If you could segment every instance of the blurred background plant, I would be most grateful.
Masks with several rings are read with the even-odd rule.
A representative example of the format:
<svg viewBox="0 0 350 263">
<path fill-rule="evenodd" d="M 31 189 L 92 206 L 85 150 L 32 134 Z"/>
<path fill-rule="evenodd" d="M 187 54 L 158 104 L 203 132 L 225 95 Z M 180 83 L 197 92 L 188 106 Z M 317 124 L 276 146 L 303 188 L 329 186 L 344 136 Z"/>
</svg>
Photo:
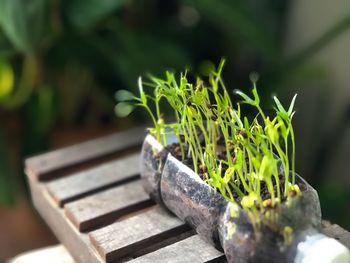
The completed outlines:
<svg viewBox="0 0 350 263">
<path fill-rule="evenodd" d="M 250 90 L 249 75 L 253 70 L 260 74 L 259 87 L 264 101 L 271 102 L 272 92 L 289 99 L 295 92 L 299 92 L 296 119 L 297 147 L 297 171 L 314 185 L 320 194 L 324 216 L 350 229 L 349 185 L 349 172 L 344 155 L 349 154 L 350 94 L 346 83 L 350 60 L 348 55 L 350 19 L 350 5 L 341 0 L 330 3 L 324 0 L 305 3 L 301 1 L 182 0 L 0 0 L 0 233 L 10 219 L 9 214 L 22 215 L 16 209 L 28 209 L 23 195 L 27 190 L 23 173 L 23 158 L 50 149 L 138 124 L 145 119 L 140 113 L 127 118 L 116 118 L 114 112 L 116 90 L 136 91 L 137 76 L 150 72 L 158 76 L 167 69 L 180 70 L 187 68 L 198 74 L 203 73 L 212 63 L 217 64 L 221 57 L 226 57 L 227 64 L 223 75 L 228 87 Z M 36 237 L 44 240 L 7 251 L 0 259 L 22 250 L 54 241 L 43 234 Z M 5 252 L 11 246 L 10 233 L 0 241 Z M 119 113 L 127 113 L 128 108 L 116 108 Z"/>
</svg>

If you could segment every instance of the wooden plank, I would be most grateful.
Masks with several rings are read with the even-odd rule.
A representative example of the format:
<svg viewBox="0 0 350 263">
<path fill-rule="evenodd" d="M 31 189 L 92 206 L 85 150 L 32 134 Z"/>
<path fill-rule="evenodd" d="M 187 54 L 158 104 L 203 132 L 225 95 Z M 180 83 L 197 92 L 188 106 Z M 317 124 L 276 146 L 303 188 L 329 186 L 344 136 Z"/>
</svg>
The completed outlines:
<svg viewBox="0 0 350 263">
<path fill-rule="evenodd" d="M 198 235 L 194 235 L 176 243 L 162 248 L 158 250 L 153 252 L 137 258 L 128 262 L 133 263 L 161 263 L 165 262 L 182 263 L 186 263 L 190 262 L 192 263 L 215 262 L 224 262 L 225 258 L 224 254 L 213 247 L 201 239 Z"/>
<path fill-rule="evenodd" d="M 124 215 L 141 209 L 154 204 L 150 199 L 143 189 L 140 180 L 130 182 L 108 190 L 96 194 L 90 195 L 88 197 L 69 203 L 64 206 L 65 212 L 67 216 L 80 231 L 85 231 L 89 229 L 109 223 Z"/>
<path fill-rule="evenodd" d="M 134 146 L 141 145 L 146 133 L 144 127 L 140 127 L 110 135 L 83 143 L 60 149 L 39 155 L 26 159 L 25 164 L 27 173 L 38 178 L 38 179 L 42 180 L 52 172 L 67 168 L 90 160 L 99 158 Z"/>
<path fill-rule="evenodd" d="M 91 248 L 88 234 L 82 233 L 79 232 L 74 225 L 69 222 L 66 217 L 63 210 L 59 209 L 47 192 L 44 184 L 37 181 L 31 177 L 27 177 L 30 185 L 32 199 L 35 207 L 53 232 L 58 239 L 69 251 L 76 262 L 87 263 L 102 263 L 103 261 L 95 251 Z"/>
<path fill-rule="evenodd" d="M 126 181 L 137 177 L 139 173 L 139 165 L 140 153 L 135 153 L 108 163 L 65 177 L 47 183 L 47 189 L 59 206 L 61 207 L 66 203 L 111 186 L 119 184 Z"/>
<path fill-rule="evenodd" d="M 109 262 L 129 256 L 134 252 L 142 248 L 149 246 L 185 232 L 189 230 L 189 227 L 176 217 L 171 215 L 159 206 L 156 206 L 148 211 L 143 213 L 94 231 L 89 234 L 90 239 L 93 245 L 105 262 Z"/>
</svg>

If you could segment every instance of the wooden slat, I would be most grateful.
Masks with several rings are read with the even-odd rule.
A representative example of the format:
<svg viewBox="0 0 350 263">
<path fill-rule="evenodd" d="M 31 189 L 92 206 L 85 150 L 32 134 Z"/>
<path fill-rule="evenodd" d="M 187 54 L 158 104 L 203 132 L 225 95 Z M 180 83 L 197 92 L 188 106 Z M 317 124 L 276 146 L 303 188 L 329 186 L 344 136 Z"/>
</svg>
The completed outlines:
<svg viewBox="0 0 350 263">
<path fill-rule="evenodd" d="M 139 180 L 124 184 L 97 194 L 89 195 L 88 197 L 69 203 L 64 206 L 65 212 L 67 216 L 80 231 L 85 231 L 92 228 L 106 224 L 126 214 L 154 204 L 150 199 L 143 189 Z"/>
<path fill-rule="evenodd" d="M 38 211 L 60 242 L 67 248 L 76 262 L 83 263 L 102 263 L 103 261 L 95 251 L 91 249 L 88 234 L 80 233 L 75 227 L 75 226 L 68 221 L 62 209 L 58 209 L 56 204 L 53 203 L 52 200 L 46 191 L 45 185 L 37 181 L 31 177 L 27 177 L 30 185 L 32 199 L 35 206 Z"/>
<path fill-rule="evenodd" d="M 89 160 L 96 159 L 109 154 L 130 148 L 134 146 L 141 145 L 145 135 L 145 128 L 136 128 L 107 136 L 61 149 L 35 156 L 27 159 L 25 163 L 27 173 L 36 177 L 40 180 L 45 179 L 45 175 L 48 175 L 53 172 L 58 170 L 65 169 L 68 167 L 76 165 Z"/>
<path fill-rule="evenodd" d="M 110 225 L 92 232 L 89 235 L 91 241 L 95 248 L 103 259 L 107 262 L 109 262 L 128 256 L 141 248 L 147 247 L 171 237 L 178 235 L 189 230 L 188 226 L 184 224 L 181 220 L 172 215 L 169 214 L 160 207 L 156 206 L 148 211 L 119 222 L 114 223 Z"/>
<path fill-rule="evenodd" d="M 80 198 L 85 195 L 93 193 L 99 190 L 105 189 L 106 187 L 117 184 L 136 177 L 139 173 L 139 161 L 140 155 L 139 153 L 135 153 L 111 162 L 65 177 L 47 183 L 47 187 L 49 192 L 57 203 L 61 207 L 67 202 Z"/>
<path fill-rule="evenodd" d="M 137 258 L 128 262 L 133 263 L 161 263 L 165 262 L 180 263 L 188 263 L 219 262 L 224 262 L 225 258 L 224 254 L 213 247 L 201 239 L 197 234 L 188 238 L 171 245 L 165 247 L 153 252 Z"/>
</svg>

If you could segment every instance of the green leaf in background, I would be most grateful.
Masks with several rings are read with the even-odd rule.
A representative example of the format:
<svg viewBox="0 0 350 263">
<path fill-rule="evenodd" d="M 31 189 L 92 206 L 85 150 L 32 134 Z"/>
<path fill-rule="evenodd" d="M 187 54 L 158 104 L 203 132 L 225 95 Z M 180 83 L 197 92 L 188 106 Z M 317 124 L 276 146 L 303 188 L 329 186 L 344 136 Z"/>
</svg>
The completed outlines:
<svg viewBox="0 0 350 263">
<path fill-rule="evenodd" d="M 40 87 L 37 87 L 36 91 L 31 100 L 29 101 L 27 111 L 26 110 L 29 122 L 30 120 L 32 133 L 34 133 L 40 137 L 40 135 L 44 135 L 48 133 L 53 124 L 55 120 L 55 106 L 56 108 L 54 89 L 49 86 L 45 85 Z"/>
<path fill-rule="evenodd" d="M 117 9 L 123 6 L 126 0 L 66 0 L 63 5 L 65 9 L 65 12 L 67 16 L 69 21 L 77 28 L 83 29 L 88 28 L 92 26 L 107 15 L 113 12 Z"/>
<path fill-rule="evenodd" d="M 4 95 L 0 101 L 1 107 L 11 110 L 19 108 L 25 104 L 30 97 L 35 86 L 35 82 L 38 75 L 38 62 L 35 56 L 26 55 L 22 64 L 22 72 L 21 77 L 18 81 L 18 84 L 15 90 L 11 88 L 11 93 L 7 93 L 5 97 Z"/>
<path fill-rule="evenodd" d="M 95 47 L 101 58 L 108 63 L 113 71 L 119 78 L 122 84 L 133 92 L 136 91 L 136 83 L 139 76 L 151 72 L 156 75 L 164 73 L 164 69 L 182 69 L 191 63 L 191 57 L 187 50 L 174 40 L 165 37 L 157 32 L 154 32 L 152 36 L 146 32 L 130 30 L 120 26 L 116 32 L 110 32 L 102 37 L 97 37 L 90 41 L 91 46 Z"/>
<path fill-rule="evenodd" d="M 16 54 L 16 50 L 15 49 L 11 43 L 7 38 L 4 33 L 1 29 L 1 21 L 0 22 L 0 58 L 7 58 L 12 56 Z M 0 18 L 1 19 L 1 16 Z"/>
<path fill-rule="evenodd" d="M 44 31 L 45 23 L 47 0 L 0 0 L 0 25 L 8 38 L 19 52 L 30 53 L 34 51 L 42 38 Z"/>
<path fill-rule="evenodd" d="M 8 161 L 8 156 L 4 139 L 2 132 L 0 130 L 0 204 L 11 204 L 15 201 L 14 181 L 9 172 Z"/>
<path fill-rule="evenodd" d="M 12 68 L 10 64 L 6 61 L 0 58 L 0 101 L 8 96 L 11 92 L 13 88 L 14 84 L 14 73 Z"/>
<path fill-rule="evenodd" d="M 279 59 L 279 49 L 275 42 L 273 35 L 266 24 L 255 17 L 254 13 L 245 6 L 243 1 L 219 0 L 215 1 L 215 8 L 213 8 L 213 0 L 181 0 L 185 3 L 191 5 L 199 11 L 199 13 L 213 25 L 228 36 L 237 39 L 237 36 L 242 38 L 246 45 L 254 48 L 262 58 L 268 61 L 275 61 Z"/>
</svg>

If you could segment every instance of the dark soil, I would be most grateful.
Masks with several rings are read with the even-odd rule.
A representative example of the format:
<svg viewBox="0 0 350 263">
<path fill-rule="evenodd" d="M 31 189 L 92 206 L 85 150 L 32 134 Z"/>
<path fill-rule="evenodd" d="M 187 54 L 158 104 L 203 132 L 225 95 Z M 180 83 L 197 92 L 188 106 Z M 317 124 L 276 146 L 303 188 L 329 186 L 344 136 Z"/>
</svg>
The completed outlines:
<svg viewBox="0 0 350 263">
<path fill-rule="evenodd" d="M 192 158 L 189 156 L 182 157 L 181 150 L 179 143 L 173 143 L 165 148 L 177 159 L 182 162 L 193 170 L 194 170 L 194 166 Z M 218 145 L 217 160 L 226 160 L 226 150 L 224 145 L 224 141 L 221 136 L 217 141 Z M 267 188 L 266 182 L 261 181 L 261 197 L 263 200 L 267 200 L 271 198 L 271 196 Z M 197 169 L 199 177 L 203 180 L 204 179 L 204 175 L 207 171 L 207 167 L 202 167 L 202 165 L 198 164 Z M 284 174 L 279 174 L 279 179 L 281 192 L 281 196 L 284 196 L 284 188 L 285 178 Z M 236 192 L 231 187 L 231 191 L 237 203 L 240 204 L 240 198 Z M 234 160 L 234 144 L 230 149 L 230 153 Z M 222 167 L 222 174 L 224 175 L 226 170 L 228 167 L 223 164 Z M 301 191 L 305 190 L 303 184 L 298 184 Z M 188 146 L 184 144 L 184 152 L 187 153 L 188 151 Z M 243 186 L 241 184 L 240 189 L 244 194 L 248 194 L 244 190 Z M 276 185 L 276 180 L 272 177 L 273 184 Z M 282 201 L 286 200 L 284 198 Z M 204 145 L 203 146 L 204 149 Z"/>
</svg>

